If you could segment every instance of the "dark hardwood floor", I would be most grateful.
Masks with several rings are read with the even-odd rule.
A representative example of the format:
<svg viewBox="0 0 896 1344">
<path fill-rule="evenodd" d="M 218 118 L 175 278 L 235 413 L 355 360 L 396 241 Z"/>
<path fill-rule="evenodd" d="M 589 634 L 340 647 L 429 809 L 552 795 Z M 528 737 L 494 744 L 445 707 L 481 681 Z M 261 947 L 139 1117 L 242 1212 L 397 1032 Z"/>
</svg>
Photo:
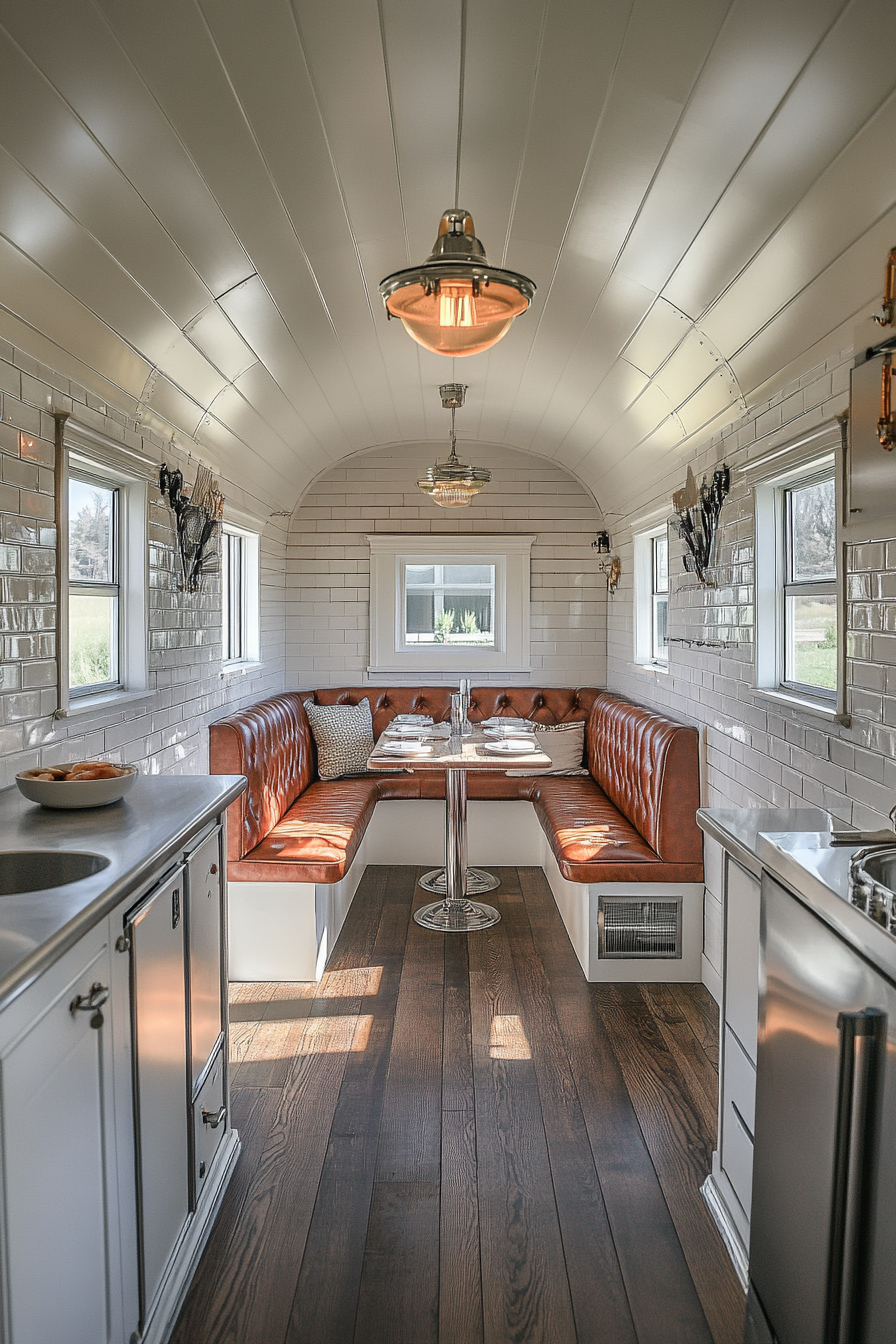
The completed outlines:
<svg viewBox="0 0 896 1344">
<path fill-rule="evenodd" d="M 414 924 L 410 913 L 425 897 L 415 887 L 418 869 L 368 868 L 321 984 L 232 986 L 233 1115 L 244 1145 L 241 1158 L 172 1339 L 174 1344 L 593 1344 L 741 1344 L 744 1297 L 699 1192 L 713 1148 L 718 1064 L 717 1012 L 703 986 L 587 985 L 540 869 L 499 869 L 501 923 L 475 935 L 437 935 Z"/>
</svg>

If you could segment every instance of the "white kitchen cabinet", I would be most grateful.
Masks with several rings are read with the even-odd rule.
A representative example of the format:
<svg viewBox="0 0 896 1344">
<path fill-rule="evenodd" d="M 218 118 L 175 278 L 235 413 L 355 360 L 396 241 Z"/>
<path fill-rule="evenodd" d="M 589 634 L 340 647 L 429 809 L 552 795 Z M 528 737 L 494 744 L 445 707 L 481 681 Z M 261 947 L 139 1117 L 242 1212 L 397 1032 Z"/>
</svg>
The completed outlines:
<svg viewBox="0 0 896 1344">
<path fill-rule="evenodd" d="M 203 826 L 182 854 L 144 882 L 0 1012 L 0 1156 L 4 1191 L 0 1206 L 0 1344 L 157 1344 L 166 1339 L 203 1247 L 240 1148 L 230 1123 L 227 1075 L 221 827 Z"/>
<path fill-rule="evenodd" d="M 2 1111 L 3 1209 L 2 1336 L 5 1344 L 42 1344 L 63 1340 L 68 1344 L 103 1344 L 123 1338 L 120 1274 L 115 1264 L 119 1253 L 118 1188 L 109 1015 L 122 1007 L 108 999 L 111 983 L 108 920 L 63 957 L 0 1016 L 0 1107 Z"/>
<path fill-rule="evenodd" d="M 752 1173 L 759 978 L 760 881 L 722 850 L 718 880 L 723 928 L 718 1131 L 712 1171 L 704 1185 L 704 1193 L 743 1284 L 746 1289 Z"/>
</svg>

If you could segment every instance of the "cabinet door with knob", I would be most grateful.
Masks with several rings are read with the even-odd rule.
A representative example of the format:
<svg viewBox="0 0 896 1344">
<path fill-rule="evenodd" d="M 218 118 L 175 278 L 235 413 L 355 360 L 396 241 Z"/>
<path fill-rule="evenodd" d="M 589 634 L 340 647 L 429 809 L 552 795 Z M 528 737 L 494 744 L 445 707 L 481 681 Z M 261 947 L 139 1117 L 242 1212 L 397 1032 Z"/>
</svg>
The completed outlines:
<svg viewBox="0 0 896 1344">
<path fill-rule="evenodd" d="M 131 958 L 132 1029 L 133 1035 L 139 1262 L 140 1330 L 144 1329 L 189 1215 L 189 1184 L 187 1118 L 187 1060 L 184 890 L 185 870 L 182 864 L 154 888 L 127 916 L 125 930 Z"/>
<path fill-rule="evenodd" d="M 221 844 L 221 828 L 217 827 L 187 858 L 190 1021 L 192 1085 L 194 1092 L 212 1055 L 220 1045 L 224 1026 L 223 1003 L 223 939 L 222 932 L 223 900 Z"/>
<path fill-rule="evenodd" d="M 68 1344 L 104 1344 L 121 1336 L 121 1295 L 109 1290 L 116 1280 L 115 1258 L 118 1248 L 117 1194 L 109 1032 L 110 953 L 104 927 L 75 947 L 4 1012 L 0 1026 L 0 1097 L 4 1199 L 3 1203 L 2 1336 L 5 1344 L 40 1344 L 64 1340 Z"/>
</svg>

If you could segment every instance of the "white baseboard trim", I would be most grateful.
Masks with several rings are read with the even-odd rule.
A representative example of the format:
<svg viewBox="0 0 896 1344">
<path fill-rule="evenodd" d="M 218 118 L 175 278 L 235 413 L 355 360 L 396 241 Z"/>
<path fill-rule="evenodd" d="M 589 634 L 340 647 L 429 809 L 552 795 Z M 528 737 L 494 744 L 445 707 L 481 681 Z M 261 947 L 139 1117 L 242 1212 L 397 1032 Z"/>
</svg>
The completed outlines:
<svg viewBox="0 0 896 1344">
<path fill-rule="evenodd" d="M 701 1185 L 701 1192 L 731 1260 L 744 1292 L 747 1293 L 749 1282 L 749 1271 L 748 1252 L 740 1233 L 731 1216 L 728 1206 L 717 1185 L 714 1175 L 710 1174 Z"/>
</svg>

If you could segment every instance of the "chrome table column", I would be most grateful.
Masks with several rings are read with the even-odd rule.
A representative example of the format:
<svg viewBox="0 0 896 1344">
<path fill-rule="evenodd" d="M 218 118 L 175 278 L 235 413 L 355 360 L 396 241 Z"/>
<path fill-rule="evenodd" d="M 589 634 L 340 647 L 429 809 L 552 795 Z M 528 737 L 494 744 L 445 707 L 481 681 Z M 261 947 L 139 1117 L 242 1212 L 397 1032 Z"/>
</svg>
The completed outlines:
<svg viewBox="0 0 896 1344">
<path fill-rule="evenodd" d="M 479 877 L 479 870 L 466 870 L 466 768 L 449 768 L 446 772 L 446 837 L 445 898 L 416 910 L 413 918 L 422 926 L 439 931 L 467 932 L 489 927 L 501 920 L 498 911 L 492 906 L 468 899 L 471 873 Z M 434 870 L 421 879 L 420 886 L 438 879 L 441 870 Z M 490 886 L 477 890 L 489 890 L 500 883 L 489 874 L 483 872 L 482 877 L 489 880 Z"/>
</svg>

